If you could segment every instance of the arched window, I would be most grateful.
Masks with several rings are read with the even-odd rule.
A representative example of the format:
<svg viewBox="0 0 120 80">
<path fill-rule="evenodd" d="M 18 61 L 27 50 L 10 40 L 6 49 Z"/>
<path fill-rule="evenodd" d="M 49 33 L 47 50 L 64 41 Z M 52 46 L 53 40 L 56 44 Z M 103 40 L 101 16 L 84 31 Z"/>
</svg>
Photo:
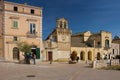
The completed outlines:
<svg viewBox="0 0 120 80">
<path fill-rule="evenodd" d="M 64 23 L 64 27 L 66 30 L 67 25 L 65 21 Z"/>
<path fill-rule="evenodd" d="M 109 45 L 109 40 L 107 38 L 105 41 L 105 47 L 107 48 L 111 47 Z"/>
<path fill-rule="evenodd" d="M 60 21 L 60 28 L 62 28 L 62 21 Z"/>
</svg>

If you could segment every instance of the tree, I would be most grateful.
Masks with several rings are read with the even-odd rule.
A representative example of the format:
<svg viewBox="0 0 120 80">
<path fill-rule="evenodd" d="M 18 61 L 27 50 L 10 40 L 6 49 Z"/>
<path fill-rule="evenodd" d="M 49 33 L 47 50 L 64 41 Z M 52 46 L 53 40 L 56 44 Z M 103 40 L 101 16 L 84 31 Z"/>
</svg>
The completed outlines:
<svg viewBox="0 0 120 80">
<path fill-rule="evenodd" d="M 26 53 L 30 53 L 31 51 L 32 45 L 29 44 L 25 42 L 21 42 L 17 43 L 17 45 L 20 51 Z"/>
<path fill-rule="evenodd" d="M 71 60 L 73 61 L 77 59 L 77 52 L 75 51 L 74 50 L 70 56 Z"/>
<path fill-rule="evenodd" d="M 29 43 L 23 42 L 19 42 L 17 45 L 20 51 L 23 52 L 24 52 L 24 61 L 26 64 L 30 64 L 30 54 L 32 46 L 32 45 L 27 44 Z"/>
</svg>

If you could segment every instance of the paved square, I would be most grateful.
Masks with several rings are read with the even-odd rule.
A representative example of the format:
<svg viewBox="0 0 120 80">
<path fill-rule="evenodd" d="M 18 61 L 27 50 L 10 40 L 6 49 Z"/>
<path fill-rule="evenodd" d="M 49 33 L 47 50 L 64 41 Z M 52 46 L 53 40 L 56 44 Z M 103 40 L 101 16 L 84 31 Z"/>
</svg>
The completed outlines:
<svg viewBox="0 0 120 80">
<path fill-rule="evenodd" d="M 24 64 L 6 63 L 0 62 L 0 80 L 120 80 L 120 71 L 108 70 L 99 70 L 87 67 L 87 65 L 82 63 L 73 64 L 63 63 L 57 63 L 57 62 L 50 64 L 47 62 L 42 62 L 36 65 L 31 65 L 33 64 L 28 65 Z"/>
</svg>

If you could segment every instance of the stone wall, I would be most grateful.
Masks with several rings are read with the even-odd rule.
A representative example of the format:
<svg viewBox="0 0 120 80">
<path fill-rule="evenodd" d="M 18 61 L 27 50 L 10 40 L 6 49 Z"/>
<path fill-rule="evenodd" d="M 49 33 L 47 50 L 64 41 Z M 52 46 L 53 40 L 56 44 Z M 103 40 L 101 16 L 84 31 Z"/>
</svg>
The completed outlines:
<svg viewBox="0 0 120 80">
<path fill-rule="evenodd" d="M 102 60 L 94 61 L 93 64 L 93 68 L 100 68 L 109 66 L 116 65 L 120 65 L 120 63 L 119 59 L 114 59 L 112 60 Z"/>
</svg>

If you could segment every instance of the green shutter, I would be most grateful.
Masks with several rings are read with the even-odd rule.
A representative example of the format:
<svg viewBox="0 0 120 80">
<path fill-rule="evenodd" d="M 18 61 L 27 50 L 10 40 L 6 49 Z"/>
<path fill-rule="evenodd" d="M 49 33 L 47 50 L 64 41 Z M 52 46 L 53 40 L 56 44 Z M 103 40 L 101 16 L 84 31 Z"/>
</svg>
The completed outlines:
<svg viewBox="0 0 120 80">
<path fill-rule="evenodd" d="M 36 51 L 36 59 L 40 59 L 40 48 L 37 48 Z"/>
<path fill-rule="evenodd" d="M 13 28 L 18 28 L 18 22 L 17 21 L 13 21 Z"/>
</svg>

